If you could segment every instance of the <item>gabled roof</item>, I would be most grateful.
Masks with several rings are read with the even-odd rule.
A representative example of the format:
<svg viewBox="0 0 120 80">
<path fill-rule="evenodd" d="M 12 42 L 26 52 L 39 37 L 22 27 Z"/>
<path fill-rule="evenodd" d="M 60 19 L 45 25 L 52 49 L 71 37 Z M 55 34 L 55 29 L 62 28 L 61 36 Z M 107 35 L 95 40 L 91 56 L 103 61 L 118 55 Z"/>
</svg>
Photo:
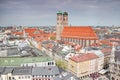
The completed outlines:
<svg viewBox="0 0 120 80">
<path fill-rule="evenodd" d="M 32 32 L 32 34 L 38 29 L 34 28 L 27 28 L 23 30 L 26 32 L 24 33 L 28 33 L 31 34 Z"/>
<path fill-rule="evenodd" d="M 4 74 L 12 73 L 13 69 L 13 67 L 6 67 L 3 73 Z"/>
<path fill-rule="evenodd" d="M 111 42 L 107 40 L 100 40 L 99 43 L 105 45 L 112 46 L 112 42 Z"/>
<path fill-rule="evenodd" d="M 80 55 L 76 55 L 70 58 L 71 60 L 77 62 L 81 62 L 94 59 L 98 58 L 98 56 L 96 54 L 92 53 L 84 53 Z"/>
<path fill-rule="evenodd" d="M 77 38 L 90 39 L 98 39 L 97 35 L 96 34 L 92 28 L 91 26 L 65 26 L 62 32 L 61 38 L 62 37 L 66 37 Z"/>
<path fill-rule="evenodd" d="M 112 48 L 102 48 L 101 50 L 104 55 L 107 56 L 111 54 L 111 52 Z"/>
<path fill-rule="evenodd" d="M 35 37 L 35 39 L 33 39 L 37 42 L 40 42 L 44 40 L 48 40 L 48 37 L 44 37 L 43 36 L 39 37 Z"/>
<path fill-rule="evenodd" d="M 32 34 L 44 34 L 44 31 L 42 30 L 37 30 Z"/>
<path fill-rule="evenodd" d="M 15 67 L 13 71 L 13 75 L 30 75 L 32 71 L 32 67 Z"/>
<path fill-rule="evenodd" d="M 13 32 L 13 34 L 18 35 L 23 35 L 23 32 Z"/>
</svg>

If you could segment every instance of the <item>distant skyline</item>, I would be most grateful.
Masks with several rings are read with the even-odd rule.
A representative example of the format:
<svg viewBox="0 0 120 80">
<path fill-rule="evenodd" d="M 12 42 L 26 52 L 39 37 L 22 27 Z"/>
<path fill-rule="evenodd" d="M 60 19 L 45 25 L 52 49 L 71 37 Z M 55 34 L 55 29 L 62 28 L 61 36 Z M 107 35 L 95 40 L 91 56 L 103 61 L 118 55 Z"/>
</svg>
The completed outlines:
<svg viewBox="0 0 120 80">
<path fill-rule="evenodd" d="M 55 26 L 56 24 L 56 13 L 59 11 L 64 11 L 68 12 L 69 16 L 69 26 L 70 24 L 73 26 L 84 26 L 88 25 L 93 26 L 110 26 L 114 25 L 116 26 L 120 26 L 120 0 L 0 0 L 0 26 L 14 26 L 12 25 L 21 26 Z"/>
</svg>

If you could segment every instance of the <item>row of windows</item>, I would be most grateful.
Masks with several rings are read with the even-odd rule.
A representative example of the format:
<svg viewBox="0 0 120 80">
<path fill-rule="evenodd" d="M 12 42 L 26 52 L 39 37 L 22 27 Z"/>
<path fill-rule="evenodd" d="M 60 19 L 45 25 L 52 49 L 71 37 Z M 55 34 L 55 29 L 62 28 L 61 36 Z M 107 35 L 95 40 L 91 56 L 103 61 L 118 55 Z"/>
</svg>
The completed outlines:
<svg viewBox="0 0 120 80">
<path fill-rule="evenodd" d="M 32 79 L 35 80 L 51 80 L 49 79 Z"/>
<path fill-rule="evenodd" d="M 21 66 L 34 66 L 32 67 L 40 66 L 42 64 L 39 64 L 35 63 L 31 64 L 27 63 L 29 64 L 24 64 Z M 47 62 L 49 63 L 45 63 L 43 64 L 47 66 L 51 66 L 55 64 L 54 62 Z M 42 65 L 42 66 L 43 66 L 43 65 Z"/>
<path fill-rule="evenodd" d="M 63 41 L 73 42 L 78 43 L 82 45 L 85 44 L 83 45 L 88 45 L 89 44 L 90 45 L 92 41 L 91 40 L 87 41 L 88 40 L 82 40 L 69 38 L 62 38 Z M 96 43 L 95 39 L 94 42 L 95 43 Z"/>
<path fill-rule="evenodd" d="M 37 76 L 36 75 L 32 76 L 35 78 L 46 77 L 50 77 L 48 78 L 53 77 L 55 76 L 53 75 L 47 75 Z"/>
<path fill-rule="evenodd" d="M 17 78 L 22 79 L 29 79 L 31 77 L 29 76 L 20 76 Z"/>
<path fill-rule="evenodd" d="M 48 62 L 48 65 L 54 65 L 54 62 Z"/>
<path fill-rule="evenodd" d="M 30 79 L 30 76 L 19 76 L 18 79 Z M 15 80 L 15 77 L 9 77 L 9 80 Z"/>
<path fill-rule="evenodd" d="M 57 23 L 57 25 L 62 25 L 62 23 Z M 67 25 L 69 23 L 63 23 L 63 25 Z"/>
</svg>

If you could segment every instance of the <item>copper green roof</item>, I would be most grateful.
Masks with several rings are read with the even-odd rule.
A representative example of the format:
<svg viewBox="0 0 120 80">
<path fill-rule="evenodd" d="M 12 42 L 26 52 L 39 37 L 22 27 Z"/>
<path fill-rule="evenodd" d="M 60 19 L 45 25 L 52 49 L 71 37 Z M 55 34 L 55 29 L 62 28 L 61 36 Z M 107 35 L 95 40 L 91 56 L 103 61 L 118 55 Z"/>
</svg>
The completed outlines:
<svg viewBox="0 0 120 80">
<path fill-rule="evenodd" d="M 62 11 L 58 11 L 57 14 L 61 14 L 62 16 Z"/>
<path fill-rule="evenodd" d="M 64 12 L 63 15 L 68 15 L 68 13 L 66 12 Z"/>
<path fill-rule="evenodd" d="M 50 57 L 46 56 L 42 57 L 44 56 L 40 57 L 25 57 L 19 58 L 21 57 L 17 58 L 14 57 L 10 58 L 0 58 L 0 66 L 19 66 L 24 63 L 30 63 L 43 62 L 51 61 L 52 59 Z"/>
</svg>

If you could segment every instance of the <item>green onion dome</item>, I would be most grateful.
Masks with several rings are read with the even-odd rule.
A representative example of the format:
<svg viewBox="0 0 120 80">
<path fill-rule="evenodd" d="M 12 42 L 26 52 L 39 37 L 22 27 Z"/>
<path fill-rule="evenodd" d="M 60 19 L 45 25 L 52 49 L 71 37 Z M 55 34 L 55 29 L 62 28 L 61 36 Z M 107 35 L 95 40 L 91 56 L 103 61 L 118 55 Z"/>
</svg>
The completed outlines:
<svg viewBox="0 0 120 80">
<path fill-rule="evenodd" d="M 68 15 L 68 13 L 66 12 L 64 12 L 63 15 Z"/>
<path fill-rule="evenodd" d="M 59 14 L 62 15 L 62 11 L 58 11 L 57 14 L 58 16 Z"/>
</svg>

